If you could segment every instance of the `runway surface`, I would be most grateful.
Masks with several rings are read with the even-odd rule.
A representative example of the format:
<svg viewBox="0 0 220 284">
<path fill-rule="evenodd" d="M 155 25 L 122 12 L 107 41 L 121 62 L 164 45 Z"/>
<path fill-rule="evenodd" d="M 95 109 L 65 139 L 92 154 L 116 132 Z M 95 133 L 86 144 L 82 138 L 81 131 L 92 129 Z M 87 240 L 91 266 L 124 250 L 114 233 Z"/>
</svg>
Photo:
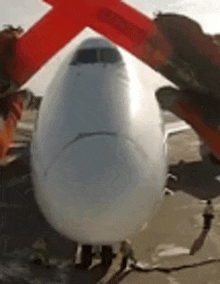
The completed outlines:
<svg viewBox="0 0 220 284">
<path fill-rule="evenodd" d="M 82 271 L 73 268 L 74 256 L 76 252 L 76 244 L 63 237 L 51 228 L 40 212 L 34 198 L 28 154 L 1 168 L 1 196 L 0 205 L 1 209 L 0 264 L 0 283 L 29 283 L 33 284 L 54 283 L 78 283 L 91 284 L 96 283 L 103 284 L 124 283 L 128 284 L 151 283 L 167 283 L 172 284 L 187 283 L 203 284 L 220 283 L 220 216 L 219 179 L 220 171 L 219 166 L 210 164 L 209 161 L 201 162 L 199 151 L 199 141 L 197 135 L 186 125 L 167 112 L 164 116 L 166 123 L 166 129 L 172 129 L 179 126 L 183 127 L 180 132 L 168 138 L 168 158 L 171 173 L 177 176 L 179 182 L 171 184 L 175 193 L 164 197 L 160 205 L 149 223 L 144 225 L 142 231 L 137 233 L 131 240 L 134 248 L 136 258 L 145 266 L 144 272 L 132 269 L 119 273 L 121 257 L 119 253 L 113 264 L 108 270 L 99 265 L 99 260 L 95 260 L 89 271 Z M 32 252 L 31 245 L 39 237 L 49 237 L 51 244 L 51 262 L 58 266 L 49 270 L 32 266 L 27 263 Z M 214 197 L 215 215 L 213 226 L 207 235 L 202 234 L 202 213 L 204 206 L 203 197 L 211 193 Z M 34 113 L 27 112 L 18 126 L 15 145 L 29 143 L 32 136 Z M 195 255 L 188 255 L 192 247 L 195 251 Z M 179 165 L 180 160 L 184 160 L 183 164 Z M 18 153 L 12 151 L 12 156 Z"/>
</svg>

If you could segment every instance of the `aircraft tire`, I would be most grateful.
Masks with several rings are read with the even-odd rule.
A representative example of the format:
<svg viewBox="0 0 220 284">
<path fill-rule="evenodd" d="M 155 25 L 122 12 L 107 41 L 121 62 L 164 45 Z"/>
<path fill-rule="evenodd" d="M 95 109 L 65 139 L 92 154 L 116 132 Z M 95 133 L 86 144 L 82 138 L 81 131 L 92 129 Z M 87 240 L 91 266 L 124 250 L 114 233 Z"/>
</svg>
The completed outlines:
<svg viewBox="0 0 220 284">
<path fill-rule="evenodd" d="M 88 268 L 92 263 L 92 246 L 90 245 L 84 245 L 82 246 L 81 259 L 81 266 L 86 267 L 84 268 Z"/>
<path fill-rule="evenodd" d="M 102 265 L 106 266 L 107 267 L 111 266 L 113 258 L 113 251 L 111 246 L 109 246 L 105 245 L 107 246 L 102 246 L 102 251 L 101 255 L 102 261 Z"/>
</svg>

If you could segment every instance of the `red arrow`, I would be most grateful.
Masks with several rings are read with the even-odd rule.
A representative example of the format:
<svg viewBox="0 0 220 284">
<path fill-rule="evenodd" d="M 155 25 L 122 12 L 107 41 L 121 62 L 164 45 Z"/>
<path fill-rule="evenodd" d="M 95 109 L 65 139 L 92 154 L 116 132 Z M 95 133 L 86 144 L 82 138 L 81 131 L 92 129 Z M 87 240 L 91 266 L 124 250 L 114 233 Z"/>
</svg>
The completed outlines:
<svg viewBox="0 0 220 284">
<path fill-rule="evenodd" d="M 71 40 L 76 35 L 87 26 L 89 26 L 104 35 L 117 44 L 123 47 L 156 70 L 166 63 L 167 59 L 172 55 L 172 48 L 150 19 L 133 8 L 118 0 L 82 0 L 78 1 L 62 0 L 43 0 L 54 7 L 54 8 L 49 12 L 17 41 L 16 53 L 9 66 L 8 71 L 18 86 L 22 85 L 33 75 L 55 54 Z M 199 128 L 194 126 L 201 136 L 208 141 L 218 155 L 220 156 L 220 147 L 213 140 L 220 141 L 220 134 L 218 133 L 214 136 L 210 134 L 212 132 L 205 131 L 205 126 Z M 185 119 L 194 125 L 187 113 Z"/>
<path fill-rule="evenodd" d="M 11 63 L 9 72 L 16 83 L 19 86 L 26 82 L 33 75 L 55 54 L 71 40 L 76 35 L 88 25 L 108 37 L 114 42 L 131 52 L 139 58 L 153 67 L 155 67 L 163 62 L 169 53 L 169 47 L 163 38 L 160 43 L 156 43 L 157 48 L 152 40 L 153 35 L 158 32 L 151 20 L 139 12 L 125 4 L 116 0 L 106 0 L 80 1 L 58 0 L 44 0 L 55 7 L 49 12 L 20 38 L 17 43 L 16 53 Z M 158 53 L 158 48 L 161 50 Z"/>
<path fill-rule="evenodd" d="M 163 40 L 156 46 L 152 39 L 157 30 L 150 19 L 118 0 L 82 0 L 78 1 L 62 0 L 44 0 L 54 8 L 49 11 L 46 15 L 24 34 L 16 43 L 16 51 L 14 56 L 7 65 L 7 70 L 14 82 L 20 86 L 30 79 L 47 61 L 71 40 L 75 36 L 87 26 L 89 26 L 108 37 L 117 44 L 122 46 L 129 51 L 151 66 L 155 68 L 163 62 L 167 55 L 169 50 L 168 46 Z M 5 122 L 5 126 L 4 130 L 0 135 L 0 157 L 4 156 L 8 145 L 12 138 L 14 126 L 10 122 L 12 118 L 8 116 Z M 162 49 L 163 56 L 160 55 Z M 161 49 L 158 54 L 158 48 Z"/>
</svg>

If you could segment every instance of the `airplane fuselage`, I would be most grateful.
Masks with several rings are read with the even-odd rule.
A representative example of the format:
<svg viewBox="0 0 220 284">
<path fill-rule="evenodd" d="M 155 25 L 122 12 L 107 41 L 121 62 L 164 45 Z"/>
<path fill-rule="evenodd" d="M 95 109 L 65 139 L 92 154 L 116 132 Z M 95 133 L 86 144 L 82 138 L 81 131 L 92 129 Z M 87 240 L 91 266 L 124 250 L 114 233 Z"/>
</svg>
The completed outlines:
<svg viewBox="0 0 220 284">
<path fill-rule="evenodd" d="M 163 189 L 166 179 L 167 166 L 166 161 L 166 147 L 163 124 L 158 105 L 155 98 L 147 92 L 139 82 L 138 77 L 133 68 L 129 69 L 126 60 L 116 47 L 103 38 L 92 38 L 83 42 L 73 54 L 66 59 L 51 84 L 41 106 L 32 147 L 32 160 L 35 189 L 35 195 L 41 209 L 49 222 L 57 231 L 71 239 L 86 244 L 108 244 L 120 241 L 137 232 L 152 215 L 156 204 L 161 198 Z"/>
</svg>

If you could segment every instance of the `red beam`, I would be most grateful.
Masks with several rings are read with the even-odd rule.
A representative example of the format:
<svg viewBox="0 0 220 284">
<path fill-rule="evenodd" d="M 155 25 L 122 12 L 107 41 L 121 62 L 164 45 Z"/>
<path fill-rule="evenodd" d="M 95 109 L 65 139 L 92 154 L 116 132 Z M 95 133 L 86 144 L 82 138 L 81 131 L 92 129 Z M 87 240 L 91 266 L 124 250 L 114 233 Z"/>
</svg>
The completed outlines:
<svg viewBox="0 0 220 284">
<path fill-rule="evenodd" d="M 156 70 L 160 66 L 166 62 L 167 58 L 171 55 L 172 51 L 172 47 L 168 43 L 162 34 L 160 34 L 156 26 L 153 21 L 143 14 L 132 8 L 128 5 L 122 2 L 118 2 L 113 5 L 107 8 L 102 8 L 97 11 L 96 19 L 91 26 L 97 31 L 105 35 L 111 40 L 117 44 L 121 46 L 130 52 L 138 58 L 149 65 Z"/>
</svg>

